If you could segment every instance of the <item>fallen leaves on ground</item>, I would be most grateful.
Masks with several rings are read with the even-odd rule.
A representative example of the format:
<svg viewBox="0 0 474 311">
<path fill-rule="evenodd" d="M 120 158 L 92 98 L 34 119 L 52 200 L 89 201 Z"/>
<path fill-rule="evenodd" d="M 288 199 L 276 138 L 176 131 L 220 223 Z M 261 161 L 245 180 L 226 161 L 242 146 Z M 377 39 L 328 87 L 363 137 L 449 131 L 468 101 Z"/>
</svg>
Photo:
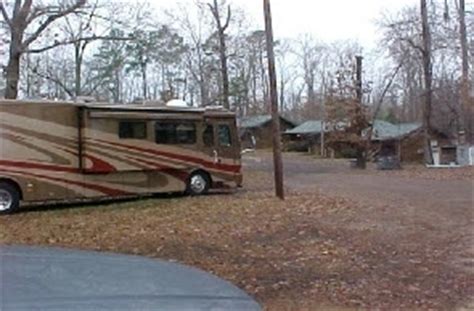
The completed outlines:
<svg viewBox="0 0 474 311">
<path fill-rule="evenodd" d="M 386 171 L 379 171 L 379 174 L 384 174 L 389 176 L 393 176 L 405 178 L 415 178 L 429 180 L 448 181 L 461 180 L 474 181 L 474 167 L 446 168 L 428 168 L 421 165 L 406 165 L 402 170 Z"/>
<path fill-rule="evenodd" d="M 314 193 L 291 193 L 285 202 L 274 199 L 270 192 L 241 192 L 234 195 L 215 195 L 197 198 L 167 198 L 142 200 L 89 207 L 41 210 L 0 218 L 0 243 L 64 247 L 139 255 L 179 262 L 198 267 L 230 281 L 254 296 L 269 310 L 320 310 L 322 305 L 340 307 L 389 310 L 427 309 L 448 310 L 473 293 L 471 276 L 447 266 L 452 235 L 433 241 L 430 235 L 424 236 L 422 232 L 417 235 L 393 236 L 385 234 L 383 228 L 358 225 L 360 216 L 366 214 L 369 219 L 374 210 L 347 200 L 327 197 Z M 263 184 L 272 178 L 261 175 Z M 252 183 L 259 183 L 255 174 Z"/>
</svg>

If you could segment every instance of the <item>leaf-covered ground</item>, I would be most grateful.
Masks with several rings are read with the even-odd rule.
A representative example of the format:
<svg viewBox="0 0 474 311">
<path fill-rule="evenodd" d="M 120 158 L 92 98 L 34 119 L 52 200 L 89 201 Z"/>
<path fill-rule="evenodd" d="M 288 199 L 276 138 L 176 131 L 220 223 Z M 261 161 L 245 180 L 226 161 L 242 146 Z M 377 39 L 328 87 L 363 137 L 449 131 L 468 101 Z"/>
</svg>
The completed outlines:
<svg viewBox="0 0 474 311">
<path fill-rule="evenodd" d="M 73 208 L 55 209 L 38 208 L 30 212 L 0 218 L 0 243 L 52 246 L 133 254 L 175 261 L 195 266 L 228 280 L 245 290 L 270 310 L 454 310 L 468 303 L 474 292 L 472 230 L 474 224 L 472 209 L 463 207 L 452 214 L 445 224 L 428 209 L 402 204 L 396 210 L 391 206 L 377 203 L 369 204 L 345 198 L 321 195 L 315 191 L 291 191 L 286 202 L 277 201 L 267 190 L 272 176 L 264 172 L 248 172 L 247 177 L 247 190 L 231 195 L 214 195 L 198 198 L 160 198 Z"/>
<path fill-rule="evenodd" d="M 448 181 L 459 180 L 463 180 L 470 181 L 474 180 L 474 167 L 453 168 L 449 169 L 448 168 L 436 169 L 429 169 L 420 165 L 408 165 L 405 169 L 396 171 L 387 171 L 377 172 L 380 174 L 384 174 L 390 176 L 396 176 L 406 178 L 416 178 L 430 180 Z"/>
</svg>

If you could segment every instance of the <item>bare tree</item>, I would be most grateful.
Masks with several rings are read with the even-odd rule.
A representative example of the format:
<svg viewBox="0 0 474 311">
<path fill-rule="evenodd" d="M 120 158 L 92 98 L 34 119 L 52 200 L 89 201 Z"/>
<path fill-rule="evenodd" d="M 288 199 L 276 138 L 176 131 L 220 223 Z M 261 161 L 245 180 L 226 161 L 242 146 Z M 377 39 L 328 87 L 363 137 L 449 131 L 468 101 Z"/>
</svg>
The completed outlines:
<svg viewBox="0 0 474 311">
<path fill-rule="evenodd" d="M 41 3 L 34 5 L 32 0 L 14 0 L 11 14 L 8 13 L 7 8 L 3 1 L 0 4 L 0 11 L 10 31 L 10 39 L 9 60 L 6 69 L 6 74 L 7 84 L 5 97 L 11 99 L 17 98 L 18 94 L 18 87 L 20 75 L 20 68 L 21 56 L 26 53 L 30 45 L 36 41 L 48 27 L 56 21 L 76 11 L 85 5 L 87 0 L 62 1 L 61 5 L 42 5 Z M 37 25 L 34 30 L 27 32 L 28 28 Z"/>
<path fill-rule="evenodd" d="M 216 23 L 217 31 L 219 39 L 219 53 L 221 64 L 222 86 L 222 101 L 223 105 L 226 109 L 230 109 L 229 97 L 230 95 L 229 79 L 228 66 L 228 61 L 226 41 L 226 31 L 230 25 L 231 17 L 231 7 L 227 5 L 227 14 L 224 22 L 222 21 L 221 16 L 220 6 L 217 0 L 214 0 L 212 4 L 210 2 L 208 5 Z"/>
<path fill-rule="evenodd" d="M 259 31 L 254 31 L 249 34 L 247 39 L 249 74 L 250 72 L 250 90 L 253 107 L 253 111 L 269 113 L 270 109 L 268 105 L 268 95 L 269 91 L 268 78 L 268 73 L 265 66 L 266 52 L 266 43 L 265 32 L 258 30 Z M 261 97 L 259 98 L 259 93 L 261 93 Z"/>
<path fill-rule="evenodd" d="M 196 101 L 202 106 L 208 106 L 211 102 L 211 91 L 212 73 L 208 64 L 208 56 L 205 47 L 205 41 L 211 31 L 207 28 L 209 24 L 205 17 L 208 11 L 207 7 L 201 5 L 201 3 L 196 1 L 193 7 L 197 9 L 197 14 L 191 13 L 191 7 L 178 4 L 179 12 L 169 13 L 171 20 L 175 22 L 175 26 L 179 29 L 184 36 L 185 42 L 188 48 L 185 54 L 185 72 L 189 79 L 187 84 L 190 97 L 190 102 L 194 105 L 195 97 L 200 98 Z"/>
<path fill-rule="evenodd" d="M 300 61 L 300 65 L 302 72 L 306 88 L 306 104 L 310 112 L 312 117 L 321 117 L 322 111 L 321 105 L 318 105 L 318 97 L 316 92 L 317 82 L 319 74 L 318 73 L 320 65 L 324 56 L 324 46 L 313 37 L 310 35 L 305 35 L 299 39 L 295 47 L 295 52 L 294 52 Z"/>
<path fill-rule="evenodd" d="M 292 79 L 296 79 L 290 72 L 290 65 L 287 60 L 288 57 L 291 51 L 290 40 L 280 40 L 276 48 L 276 57 L 277 65 L 279 69 L 279 94 L 280 100 L 279 98 L 280 111 L 283 112 L 286 110 L 287 106 L 286 98 L 287 88 Z"/>
</svg>

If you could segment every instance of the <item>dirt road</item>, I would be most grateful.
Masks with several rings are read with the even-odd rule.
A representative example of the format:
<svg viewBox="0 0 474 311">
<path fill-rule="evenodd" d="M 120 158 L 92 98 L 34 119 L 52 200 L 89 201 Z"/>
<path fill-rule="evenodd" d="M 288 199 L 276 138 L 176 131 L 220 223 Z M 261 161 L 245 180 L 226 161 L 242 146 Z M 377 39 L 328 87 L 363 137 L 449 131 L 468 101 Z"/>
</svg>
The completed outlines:
<svg viewBox="0 0 474 311">
<path fill-rule="evenodd" d="M 437 171 L 435 176 L 446 174 L 447 178 L 433 178 L 428 174 L 399 174 L 399 172 L 377 172 L 372 165 L 368 171 L 351 169 L 348 160 L 315 160 L 309 157 L 295 154 L 285 154 L 284 159 L 286 185 L 289 189 L 303 191 L 319 190 L 326 193 L 353 199 L 368 201 L 372 203 L 382 198 L 382 204 L 393 203 L 398 205 L 402 202 L 415 202 L 437 207 L 442 206 L 454 210 L 472 207 L 474 179 L 474 170 L 469 170 L 473 173 L 470 180 L 468 174 L 457 176 L 455 171 L 443 170 Z M 262 172 L 271 173 L 273 168 L 271 156 L 268 152 L 245 156 L 244 167 L 247 172 Z M 270 183 L 267 188 L 271 189 L 272 185 Z"/>
<path fill-rule="evenodd" d="M 419 167 L 408 167 L 406 171 L 380 172 L 371 167 L 366 171 L 351 169 L 347 160 L 315 160 L 307 156 L 288 154 L 283 157 L 287 190 L 304 193 L 319 192 L 327 195 L 347 199 L 354 204 L 368 207 L 343 218 L 339 216 L 327 221 L 347 232 L 361 243 L 368 239 L 383 248 L 392 247 L 394 254 L 393 259 L 402 270 L 410 271 L 410 256 L 422 252 L 425 259 L 420 261 L 415 260 L 420 266 L 434 264 L 442 268 L 438 282 L 442 281 L 442 272 L 464 274 L 474 281 L 474 169 L 430 171 Z M 272 169 L 271 154 L 261 153 L 247 156 L 245 160 L 245 169 L 250 172 L 263 172 L 270 173 Z M 387 257 L 388 262 L 381 268 L 390 270 L 391 258 Z M 268 188 L 271 189 L 271 183 L 267 183 Z M 470 294 L 474 294 L 473 287 Z"/>
</svg>

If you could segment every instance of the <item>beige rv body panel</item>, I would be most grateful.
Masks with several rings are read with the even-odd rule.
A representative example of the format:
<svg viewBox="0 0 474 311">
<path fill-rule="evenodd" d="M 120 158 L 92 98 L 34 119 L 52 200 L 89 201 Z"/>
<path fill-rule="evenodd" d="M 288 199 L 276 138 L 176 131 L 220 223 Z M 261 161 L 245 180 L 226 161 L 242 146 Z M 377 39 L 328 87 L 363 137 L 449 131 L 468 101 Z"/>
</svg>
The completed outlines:
<svg viewBox="0 0 474 311">
<path fill-rule="evenodd" d="M 210 112 L 205 110 L 172 110 L 163 108 L 124 106 L 78 105 L 71 103 L 0 101 L 0 180 L 9 180 L 16 183 L 21 190 L 23 201 L 42 201 L 123 196 L 154 193 L 180 192 L 185 190 L 190 173 L 200 170 L 209 174 L 214 186 L 230 188 L 238 186 L 242 183 L 240 149 L 234 115 L 223 111 Z M 154 123 L 160 121 L 184 120 L 195 123 L 196 133 L 196 143 L 188 145 L 165 145 L 155 143 L 155 130 Z M 232 135 L 233 144 L 220 154 L 233 156 L 214 158 L 216 151 L 204 146 L 202 135 L 209 122 L 213 124 L 223 122 L 233 128 Z M 124 139 L 119 137 L 119 121 L 139 120 L 147 124 L 146 139 Z"/>
</svg>

